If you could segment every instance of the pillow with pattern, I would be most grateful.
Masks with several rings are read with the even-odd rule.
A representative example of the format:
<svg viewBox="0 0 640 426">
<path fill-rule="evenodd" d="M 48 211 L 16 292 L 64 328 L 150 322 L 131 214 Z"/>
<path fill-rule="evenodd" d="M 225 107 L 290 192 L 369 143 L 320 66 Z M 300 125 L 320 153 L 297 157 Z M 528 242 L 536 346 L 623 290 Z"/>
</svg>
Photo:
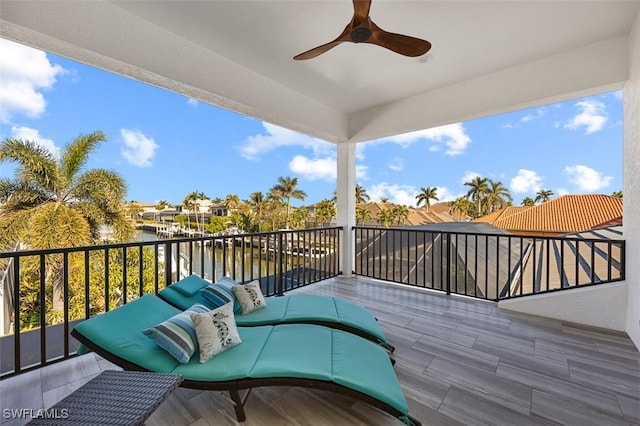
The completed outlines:
<svg viewBox="0 0 640 426">
<path fill-rule="evenodd" d="M 202 304 L 194 304 L 193 306 L 153 327 L 143 330 L 143 333 L 180 362 L 184 364 L 188 363 L 191 357 L 198 348 L 197 338 L 194 326 L 190 316 L 195 313 L 203 313 L 211 311 Z"/>
<path fill-rule="evenodd" d="M 217 309 L 204 313 L 191 313 L 191 319 L 195 327 L 195 330 L 200 351 L 199 360 L 200 363 L 205 363 L 213 357 L 241 343 L 242 341 L 238 332 L 233 311 L 233 303 L 230 302 Z"/>
<path fill-rule="evenodd" d="M 239 285 L 236 281 L 228 277 L 221 277 L 218 281 L 203 288 L 200 292 L 203 297 L 209 302 L 210 302 L 213 308 L 218 308 L 230 302 L 234 302 L 233 310 L 235 312 L 239 311 L 240 307 L 234 295 L 233 288 Z"/>
<path fill-rule="evenodd" d="M 266 301 L 263 295 L 258 281 L 255 280 L 245 285 L 240 285 L 233 287 L 233 291 L 236 298 L 240 305 L 240 314 L 246 314 L 266 307 Z"/>
</svg>

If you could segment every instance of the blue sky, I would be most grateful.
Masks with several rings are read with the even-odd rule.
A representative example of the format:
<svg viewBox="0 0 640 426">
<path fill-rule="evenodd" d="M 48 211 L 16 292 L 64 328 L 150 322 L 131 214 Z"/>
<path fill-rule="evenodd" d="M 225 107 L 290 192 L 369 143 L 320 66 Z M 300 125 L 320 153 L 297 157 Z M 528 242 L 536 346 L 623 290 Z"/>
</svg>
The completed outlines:
<svg viewBox="0 0 640 426">
<path fill-rule="evenodd" d="M 88 167 L 115 170 L 127 180 L 128 188 L 127 199 L 153 203 L 161 199 L 180 204 L 188 193 L 197 190 L 212 198 L 235 194 L 245 200 L 254 191 L 267 192 L 280 176 L 298 177 L 299 187 L 309 195 L 302 204 L 310 204 L 332 196 L 336 185 L 336 149 L 334 145 L 167 91 L 11 42 L 0 39 L 0 138 L 14 137 L 33 140 L 56 152 L 78 134 L 101 130 L 109 137 L 93 155 Z M 359 144 L 357 151 L 357 179 L 374 201 L 383 196 L 401 204 L 415 205 L 415 196 L 422 187 L 437 187 L 440 200 L 446 201 L 467 193 L 463 183 L 478 175 L 500 181 L 511 190 L 515 205 L 541 188 L 552 190 L 555 194 L 610 193 L 622 189 L 622 103 L 620 91 L 411 133 Z M 0 177 L 12 177 L 14 168 L 10 163 L 0 163 Z"/>
</svg>

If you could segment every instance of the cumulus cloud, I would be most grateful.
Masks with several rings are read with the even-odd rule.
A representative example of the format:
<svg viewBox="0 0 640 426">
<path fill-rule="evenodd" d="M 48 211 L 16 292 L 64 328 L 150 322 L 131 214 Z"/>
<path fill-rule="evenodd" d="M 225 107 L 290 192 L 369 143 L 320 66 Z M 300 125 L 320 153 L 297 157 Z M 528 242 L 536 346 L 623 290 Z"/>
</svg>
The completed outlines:
<svg viewBox="0 0 640 426">
<path fill-rule="evenodd" d="M 546 112 L 546 108 L 539 108 L 534 111 L 536 112 L 529 113 L 520 118 L 519 122 L 511 123 L 507 123 L 502 125 L 503 128 L 516 128 L 520 126 L 520 124 L 527 123 L 535 120 L 540 119 L 544 116 Z"/>
<path fill-rule="evenodd" d="M 157 148 L 159 147 L 152 138 L 146 136 L 141 132 L 122 128 L 120 132 L 125 146 L 121 150 L 121 155 L 132 165 L 140 167 L 150 167 Z"/>
<path fill-rule="evenodd" d="M 56 159 L 60 159 L 60 148 L 56 145 L 52 139 L 45 138 L 40 135 L 39 130 L 31 128 L 20 126 L 12 126 L 11 133 L 13 138 L 18 139 L 26 140 L 35 142 L 38 145 L 46 149 L 53 154 Z"/>
<path fill-rule="evenodd" d="M 367 193 L 372 201 L 377 201 L 384 197 L 388 198 L 390 202 L 406 205 L 415 205 L 416 201 L 415 197 L 419 191 L 414 186 L 408 185 L 391 184 L 384 182 L 374 185 L 370 188 L 367 189 Z"/>
<path fill-rule="evenodd" d="M 455 123 L 434 128 L 421 130 L 393 136 L 374 140 L 362 144 L 361 151 L 365 146 L 383 143 L 395 143 L 405 148 L 421 140 L 426 140 L 431 142 L 428 149 L 433 152 L 445 149 L 445 154 L 452 156 L 463 154 L 472 139 L 467 135 L 462 123 Z"/>
<path fill-rule="evenodd" d="M 403 170 L 404 168 L 404 162 L 402 158 L 396 157 L 395 156 L 387 165 L 387 166 L 390 170 L 398 172 Z"/>
<path fill-rule="evenodd" d="M 187 103 L 188 105 L 192 106 L 196 106 L 198 105 L 198 101 L 192 98 L 188 98 Z"/>
<path fill-rule="evenodd" d="M 608 118 L 605 110 L 605 106 L 602 102 L 594 100 L 586 100 L 575 103 L 575 107 L 579 108 L 581 112 L 575 116 L 563 126 L 571 130 L 575 130 L 585 127 L 585 134 L 590 134 L 598 131 L 602 129 L 606 123 Z"/>
<path fill-rule="evenodd" d="M 264 132 L 256 135 L 250 136 L 238 147 L 241 156 L 249 160 L 258 160 L 261 155 L 279 148 L 287 146 L 299 146 L 305 148 L 312 149 L 316 157 L 329 154 L 335 152 L 335 146 L 327 142 L 278 126 L 263 121 Z"/>
<path fill-rule="evenodd" d="M 540 176 L 534 171 L 529 170 L 525 169 L 520 169 L 517 175 L 511 180 L 510 184 L 510 188 L 513 192 L 518 193 L 536 192 L 541 188 L 542 180 Z"/>
<path fill-rule="evenodd" d="M 577 165 L 573 166 L 566 166 L 563 172 L 569 176 L 569 181 L 575 185 L 581 190 L 587 192 L 594 192 L 606 187 L 610 184 L 612 177 L 610 176 L 605 176 L 601 173 L 585 165 Z"/>
<path fill-rule="evenodd" d="M 332 157 L 311 159 L 301 155 L 296 155 L 289 163 L 289 169 L 294 173 L 312 180 L 322 179 L 330 181 L 335 181 L 337 172 L 336 167 L 336 158 Z"/>
<path fill-rule="evenodd" d="M 52 64 L 43 51 L 38 50 L 0 38 L 0 89 L 0 122 L 10 123 L 13 116 L 17 114 L 23 114 L 32 118 L 37 118 L 45 111 L 46 103 L 42 90 L 51 89 L 55 83 L 57 76 L 66 72 L 61 66 Z"/>
<path fill-rule="evenodd" d="M 452 201 L 459 197 L 463 196 L 467 193 L 466 192 L 462 193 L 454 193 L 446 187 L 436 187 L 439 200 L 436 202 L 445 202 Z"/>
<path fill-rule="evenodd" d="M 566 189 L 562 187 L 559 187 L 555 192 L 556 195 L 559 196 L 568 195 L 569 193 L 570 192 Z"/>
<path fill-rule="evenodd" d="M 466 184 L 464 183 L 469 182 L 477 177 L 478 177 L 482 176 L 478 173 L 473 171 L 467 171 L 463 176 L 460 181 L 461 184 Z"/>
</svg>

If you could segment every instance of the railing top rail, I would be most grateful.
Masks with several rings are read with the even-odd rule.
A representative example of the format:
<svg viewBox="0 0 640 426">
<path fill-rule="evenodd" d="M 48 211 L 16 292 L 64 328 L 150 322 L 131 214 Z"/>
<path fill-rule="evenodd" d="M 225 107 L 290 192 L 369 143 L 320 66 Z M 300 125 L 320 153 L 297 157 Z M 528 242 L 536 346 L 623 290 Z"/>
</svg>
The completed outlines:
<svg viewBox="0 0 640 426">
<path fill-rule="evenodd" d="M 382 231 L 408 231 L 433 234 L 458 235 L 481 236 L 487 236 L 509 238 L 517 238 L 543 240 L 551 240 L 556 241 L 560 240 L 567 241 L 574 241 L 590 243 L 590 242 L 599 243 L 605 243 L 620 244 L 624 245 L 625 239 L 587 238 L 559 236 L 539 236 L 533 235 L 493 233 L 482 232 L 454 231 L 425 229 L 421 229 L 410 227 L 399 227 L 353 226 L 352 230 L 360 229 Z"/>
<path fill-rule="evenodd" d="M 133 247 L 150 246 L 198 241 L 209 241 L 222 239 L 256 237 L 282 234 L 303 233 L 308 233 L 322 231 L 343 230 L 341 226 L 321 228 L 313 228 L 297 230 L 287 230 L 256 233 L 249 233 L 229 235 L 220 235 L 216 236 L 212 235 L 171 239 L 170 238 L 154 241 L 142 241 L 123 243 L 113 243 L 74 247 L 64 247 L 49 249 L 27 250 L 7 252 L 0 252 L 0 259 L 18 256 L 29 256 L 68 253 L 110 249 L 119 249 Z"/>
</svg>

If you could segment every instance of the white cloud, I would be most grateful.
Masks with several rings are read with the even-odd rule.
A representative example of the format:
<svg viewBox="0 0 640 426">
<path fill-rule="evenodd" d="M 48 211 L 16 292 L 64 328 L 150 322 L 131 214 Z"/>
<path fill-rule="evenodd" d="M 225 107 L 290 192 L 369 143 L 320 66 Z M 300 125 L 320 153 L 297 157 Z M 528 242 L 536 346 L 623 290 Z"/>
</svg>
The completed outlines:
<svg viewBox="0 0 640 426">
<path fill-rule="evenodd" d="M 372 201 L 378 201 L 383 197 L 388 198 L 390 202 L 411 206 L 415 205 L 416 201 L 415 197 L 419 191 L 416 188 L 410 185 L 405 185 L 389 184 L 385 182 L 373 185 L 371 188 L 367 188 L 367 193 Z"/>
<path fill-rule="evenodd" d="M 241 156 L 249 160 L 257 160 L 261 155 L 281 147 L 290 146 L 300 146 L 305 148 L 312 149 L 316 157 L 323 155 L 328 155 L 335 152 L 335 146 L 327 142 L 278 126 L 266 122 L 262 122 L 265 132 L 256 135 L 250 136 L 238 147 Z"/>
<path fill-rule="evenodd" d="M 463 176 L 460 181 L 460 183 L 464 185 L 467 182 L 469 182 L 475 178 L 482 176 L 478 173 L 473 171 L 467 171 Z"/>
<path fill-rule="evenodd" d="M 536 192 L 541 188 L 542 178 L 534 171 L 524 169 L 520 169 L 517 175 L 511 180 L 510 184 L 510 188 L 513 192 L 518 193 Z"/>
<path fill-rule="evenodd" d="M 364 180 L 368 180 L 368 176 L 367 172 L 368 170 L 368 166 L 362 165 L 356 165 L 356 172 L 355 170 L 356 179 L 361 181 Z"/>
<path fill-rule="evenodd" d="M 585 101 L 576 102 L 575 106 L 579 108 L 581 112 L 568 122 L 566 123 L 564 127 L 572 130 L 576 130 L 582 127 L 585 127 L 585 134 L 590 134 L 598 131 L 602 129 L 608 120 L 605 109 L 605 106 L 602 102 L 594 100 L 587 100 Z"/>
<path fill-rule="evenodd" d="M 393 171 L 394 171 L 398 172 L 403 170 L 404 168 L 404 162 L 402 158 L 396 157 L 395 157 L 388 163 L 387 167 Z"/>
<path fill-rule="evenodd" d="M 555 192 L 555 193 L 557 196 L 561 196 L 569 194 L 569 191 L 565 188 L 559 187 Z"/>
<path fill-rule="evenodd" d="M 459 197 L 463 196 L 467 193 L 453 193 L 452 191 L 445 187 L 436 187 L 439 200 L 436 202 L 443 202 L 452 201 Z"/>
<path fill-rule="evenodd" d="M 538 108 L 534 114 L 530 113 L 521 118 L 520 122 L 525 123 L 538 119 L 542 118 L 546 112 L 544 108 Z"/>
<path fill-rule="evenodd" d="M 196 106 L 198 105 L 198 101 L 192 98 L 188 98 L 187 103 L 188 105 L 192 106 Z"/>
<path fill-rule="evenodd" d="M 610 184 L 612 177 L 610 176 L 605 176 L 601 173 L 585 165 L 577 165 L 573 166 L 566 166 L 563 172 L 569 176 L 569 181 L 577 186 L 581 190 L 587 192 L 594 192 L 606 187 Z"/>
<path fill-rule="evenodd" d="M 60 148 L 56 146 L 53 140 L 42 137 L 37 129 L 25 127 L 12 126 L 11 133 L 13 138 L 31 141 L 46 149 L 53 154 L 56 159 L 60 159 Z"/>
<path fill-rule="evenodd" d="M 124 142 L 124 147 L 121 151 L 121 155 L 132 165 L 140 167 L 150 167 L 157 148 L 159 147 L 152 138 L 146 136 L 141 132 L 122 128 L 120 132 Z"/>
<path fill-rule="evenodd" d="M 369 145 L 384 143 L 395 143 L 405 148 L 421 140 L 427 140 L 432 142 L 428 149 L 433 152 L 438 151 L 444 147 L 445 149 L 445 154 L 452 156 L 462 154 L 471 142 L 471 138 L 466 133 L 462 123 L 456 123 L 434 128 L 421 130 L 393 136 L 379 139 L 360 144 L 362 150 Z"/>
<path fill-rule="evenodd" d="M 41 90 L 51 88 L 54 84 L 58 75 L 66 72 L 61 66 L 51 64 L 45 52 L 0 38 L 0 89 L 0 122 L 10 123 L 13 115 L 22 114 L 32 118 L 38 118 L 45 110 L 46 102 Z"/>
<path fill-rule="evenodd" d="M 311 180 L 323 179 L 325 180 L 332 181 L 336 180 L 336 176 L 337 172 L 336 167 L 336 158 L 332 157 L 311 159 L 301 155 L 296 155 L 289 163 L 289 170 L 299 175 Z"/>
</svg>

